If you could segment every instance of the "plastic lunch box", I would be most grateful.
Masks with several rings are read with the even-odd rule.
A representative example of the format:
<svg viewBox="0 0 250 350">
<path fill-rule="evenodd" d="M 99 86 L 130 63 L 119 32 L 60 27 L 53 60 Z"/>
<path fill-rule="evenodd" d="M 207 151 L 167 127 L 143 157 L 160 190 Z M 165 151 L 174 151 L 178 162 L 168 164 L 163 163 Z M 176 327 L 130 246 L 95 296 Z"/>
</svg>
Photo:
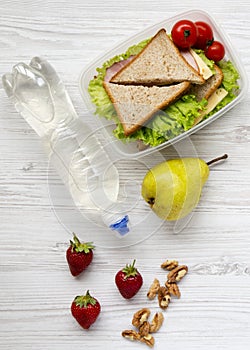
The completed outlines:
<svg viewBox="0 0 250 350">
<path fill-rule="evenodd" d="M 247 90 L 247 80 L 245 71 L 228 38 L 212 17 L 206 12 L 199 10 L 191 10 L 193 11 L 184 12 L 171 18 L 165 20 L 142 31 L 119 44 L 95 60 L 86 67 L 81 74 L 79 84 L 80 91 L 88 110 L 96 120 L 97 124 L 104 134 L 105 138 L 108 138 L 113 147 L 121 156 L 126 157 L 137 158 L 151 153 L 164 148 L 177 142 L 196 132 L 223 115 L 241 101 Z M 139 152 L 137 142 L 131 142 L 125 143 L 115 138 L 112 131 L 115 126 L 115 124 L 95 114 L 95 106 L 91 101 L 88 91 L 88 87 L 89 83 L 93 78 L 96 73 L 96 68 L 102 66 L 104 62 L 118 54 L 124 53 L 128 47 L 138 43 L 143 40 L 152 36 L 161 28 L 165 28 L 169 34 L 174 23 L 181 19 L 189 19 L 193 21 L 197 21 L 199 20 L 207 22 L 213 28 L 214 38 L 222 42 L 225 48 L 226 54 L 225 58 L 231 60 L 236 67 L 240 75 L 239 84 L 238 96 L 230 103 L 210 117 L 206 119 L 189 130 L 155 147 L 149 147 Z"/>
</svg>

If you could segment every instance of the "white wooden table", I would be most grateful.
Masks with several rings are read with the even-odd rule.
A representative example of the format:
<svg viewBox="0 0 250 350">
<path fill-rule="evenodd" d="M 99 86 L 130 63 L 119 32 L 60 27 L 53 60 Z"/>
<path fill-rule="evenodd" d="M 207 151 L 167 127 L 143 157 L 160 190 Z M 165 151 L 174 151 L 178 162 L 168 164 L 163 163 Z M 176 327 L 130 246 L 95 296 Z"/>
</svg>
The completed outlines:
<svg viewBox="0 0 250 350">
<path fill-rule="evenodd" d="M 0 170 L 0 350 L 99 349 L 146 349 L 146 345 L 127 341 L 121 337 L 121 331 L 130 328 L 133 313 L 142 307 L 149 307 L 153 313 L 159 310 L 156 301 L 148 302 L 146 292 L 154 277 L 158 277 L 164 283 L 166 275 L 159 265 L 167 258 L 175 258 L 189 266 L 189 274 L 181 283 L 182 299 L 173 301 L 165 314 L 165 323 L 156 336 L 155 349 L 227 349 L 248 350 L 250 342 L 250 144 L 250 96 L 234 109 L 190 138 L 199 156 L 206 160 L 226 152 L 230 155 L 227 161 L 214 168 L 206 185 L 200 202 L 187 226 L 178 234 L 173 234 L 173 224 L 166 223 L 144 241 L 129 247 L 110 249 L 97 245 L 93 263 L 79 278 L 74 279 L 69 273 L 65 258 L 65 253 L 74 225 L 69 223 L 63 227 L 63 211 L 71 218 L 63 192 L 56 200 L 60 204 L 61 216 L 57 219 L 48 185 L 60 186 L 59 178 L 52 168 L 48 170 L 48 163 L 39 139 L 35 133 L 17 113 L 0 86 L 0 145 L 1 149 Z M 80 116 L 85 108 L 78 89 L 78 80 L 80 72 L 91 60 L 115 44 L 140 30 L 181 12 L 193 8 L 204 9 L 216 18 L 229 36 L 250 77 L 250 27 L 249 22 L 250 8 L 249 1 L 190 1 L 182 2 L 159 0 L 154 3 L 150 1 L 101 1 L 31 0 L 15 1 L 1 0 L 0 5 L 0 74 L 9 71 L 14 64 L 20 61 L 28 62 L 35 55 L 42 55 L 52 63 L 64 81 Z M 70 305 L 75 295 L 83 293 L 88 289 L 98 298 L 102 305 L 102 312 L 97 322 L 88 332 L 80 328 L 70 314 Z M 115 272 L 135 258 L 144 279 L 144 284 L 138 295 L 129 302 L 120 297 L 114 284 Z M 90 222 L 79 226 L 78 235 L 84 239 L 96 234 L 98 228 Z M 129 163 L 124 161 L 123 174 L 125 178 L 131 175 Z M 163 150 L 162 156 L 168 157 L 175 153 L 173 148 Z"/>
</svg>

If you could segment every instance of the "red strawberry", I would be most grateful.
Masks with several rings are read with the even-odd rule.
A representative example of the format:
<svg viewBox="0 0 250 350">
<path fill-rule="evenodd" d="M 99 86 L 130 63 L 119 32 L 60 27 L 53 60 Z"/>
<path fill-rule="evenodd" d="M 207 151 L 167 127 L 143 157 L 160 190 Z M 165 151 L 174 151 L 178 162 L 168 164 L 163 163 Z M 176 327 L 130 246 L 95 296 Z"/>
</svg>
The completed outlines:
<svg viewBox="0 0 250 350">
<path fill-rule="evenodd" d="M 71 308 L 71 312 L 73 316 L 76 320 L 84 329 L 88 329 L 96 320 L 100 313 L 101 309 L 100 302 L 99 304 L 98 300 L 93 297 L 89 294 L 89 291 L 87 291 L 86 295 L 82 296 L 77 296 L 72 303 Z"/>
<path fill-rule="evenodd" d="M 88 267 L 91 262 L 93 258 L 93 251 L 94 247 L 92 242 L 82 243 L 79 240 L 75 234 L 74 233 L 73 241 L 70 241 L 70 246 L 67 250 L 66 254 L 66 258 L 69 266 L 69 268 L 73 276 L 77 276 L 78 275 Z"/>
<path fill-rule="evenodd" d="M 115 277 L 115 282 L 121 294 L 125 299 L 129 299 L 136 295 L 143 283 L 143 279 L 141 275 L 137 269 L 135 267 L 135 259 L 132 264 L 133 265 L 128 265 L 123 269 L 117 272 L 116 276 Z"/>
</svg>

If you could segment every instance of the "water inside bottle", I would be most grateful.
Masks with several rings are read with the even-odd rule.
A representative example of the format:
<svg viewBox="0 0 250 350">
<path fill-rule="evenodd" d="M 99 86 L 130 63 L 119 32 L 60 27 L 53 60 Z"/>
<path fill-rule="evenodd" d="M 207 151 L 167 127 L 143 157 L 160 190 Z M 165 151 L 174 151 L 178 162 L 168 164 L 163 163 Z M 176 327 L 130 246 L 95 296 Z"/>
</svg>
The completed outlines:
<svg viewBox="0 0 250 350">
<path fill-rule="evenodd" d="M 68 188 L 76 205 L 81 208 L 95 209 L 100 216 L 101 211 L 116 202 L 119 190 L 119 175 L 117 170 L 95 135 L 88 126 L 79 119 L 65 88 L 54 69 L 47 61 L 38 57 L 36 57 L 31 60 L 30 64 L 20 63 L 14 66 L 12 73 L 3 75 L 3 85 L 7 94 L 12 100 L 17 110 L 42 139 L 51 161 L 58 172 L 64 183 Z"/>
</svg>

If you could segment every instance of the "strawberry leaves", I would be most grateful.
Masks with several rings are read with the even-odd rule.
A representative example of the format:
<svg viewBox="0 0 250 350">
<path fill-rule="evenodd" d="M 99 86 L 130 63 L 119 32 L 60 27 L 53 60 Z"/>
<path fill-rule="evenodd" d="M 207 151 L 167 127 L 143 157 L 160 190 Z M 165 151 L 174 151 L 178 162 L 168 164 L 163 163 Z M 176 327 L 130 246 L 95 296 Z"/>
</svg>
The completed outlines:
<svg viewBox="0 0 250 350">
<path fill-rule="evenodd" d="M 85 296 L 76 296 L 74 300 L 75 304 L 81 308 L 84 307 L 85 309 L 88 305 L 89 304 L 93 306 L 96 304 L 96 299 L 91 296 L 88 289 Z"/>
<path fill-rule="evenodd" d="M 95 247 L 92 242 L 81 243 L 77 236 L 74 233 L 73 240 L 74 241 L 70 240 L 70 244 L 71 246 L 72 252 L 74 251 L 78 253 L 84 252 L 86 254 L 90 252 L 91 249 L 92 251 Z"/>
<path fill-rule="evenodd" d="M 122 269 L 122 271 L 125 275 L 125 279 L 127 279 L 129 277 L 133 276 L 133 277 L 137 275 L 138 273 L 137 269 L 135 268 L 135 264 L 136 260 L 134 259 L 132 264 L 128 265 L 128 263 L 125 268 Z"/>
</svg>

